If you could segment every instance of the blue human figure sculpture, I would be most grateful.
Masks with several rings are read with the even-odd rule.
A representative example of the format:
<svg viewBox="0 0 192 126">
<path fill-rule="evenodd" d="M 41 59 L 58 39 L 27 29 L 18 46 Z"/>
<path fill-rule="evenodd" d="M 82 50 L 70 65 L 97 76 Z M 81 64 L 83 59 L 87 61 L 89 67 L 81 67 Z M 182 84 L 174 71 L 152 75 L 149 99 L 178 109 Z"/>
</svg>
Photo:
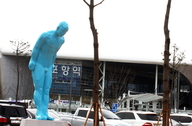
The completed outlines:
<svg viewBox="0 0 192 126">
<path fill-rule="evenodd" d="M 38 39 L 32 51 L 31 59 L 30 60 L 28 66 L 31 71 L 32 71 L 32 75 L 34 86 L 34 101 L 37 109 L 36 114 L 36 119 L 41 120 L 54 120 L 53 118 L 48 115 L 48 114 L 49 94 L 52 82 L 52 74 L 54 62 L 56 58 L 56 55 L 58 51 L 64 42 L 65 41 L 63 36 L 65 35 L 68 30 L 68 24 L 65 22 L 61 22 L 55 31 L 50 31 L 42 33 Z"/>
</svg>

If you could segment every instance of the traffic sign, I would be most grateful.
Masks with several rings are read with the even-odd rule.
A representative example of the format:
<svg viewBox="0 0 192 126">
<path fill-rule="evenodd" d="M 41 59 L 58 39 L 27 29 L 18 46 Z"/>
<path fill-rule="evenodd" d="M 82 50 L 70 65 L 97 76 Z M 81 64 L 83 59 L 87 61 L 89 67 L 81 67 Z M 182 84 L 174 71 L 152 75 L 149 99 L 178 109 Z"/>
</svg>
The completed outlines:
<svg viewBox="0 0 192 126">
<path fill-rule="evenodd" d="M 117 112 L 118 104 L 119 103 L 113 103 L 112 106 L 112 112 Z"/>
</svg>

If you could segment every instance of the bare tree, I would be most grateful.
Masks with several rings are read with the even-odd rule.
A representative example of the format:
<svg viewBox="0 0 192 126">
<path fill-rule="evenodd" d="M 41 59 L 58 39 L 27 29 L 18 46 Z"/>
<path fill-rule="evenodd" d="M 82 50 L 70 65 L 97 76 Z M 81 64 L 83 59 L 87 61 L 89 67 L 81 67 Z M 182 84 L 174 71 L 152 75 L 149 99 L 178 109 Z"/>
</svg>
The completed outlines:
<svg viewBox="0 0 192 126">
<path fill-rule="evenodd" d="M 124 64 L 119 65 L 112 63 L 113 64 L 108 64 L 107 69 L 105 70 L 110 71 L 107 75 L 109 76 L 107 77 L 109 81 L 112 80 L 110 83 L 110 86 L 106 87 L 108 90 L 105 91 L 105 100 L 106 98 L 110 107 L 111 107 L 112 103 L 116 103 L 120 102 L 118 100 L 119 96 L 121 96 L 124 94 L 122 93 L 127 93 L 128 91 L 128 84 L 129 84 L 133 81 L 135 77 L 135 73 L 131 70 L 132 69 L 128 67 Z M 113 99 L 108 100 L 110 99 L 109 98 L 112 94 Z"/>
<path fill-rule="evenodd" d="M 20 67 L 21 65 L 20 70 L 20 86 L 19 91 L 20 89 L 20 94 L 18 94 L 18 97 L 21 99 L 32 99 L 33 97 L 34 88 L 32 79 L 31 75 L 31 71 L 29 70 L 28 65 L 30 57 L 28 56 L 23 56 L 25 57 L 21 57 L 19 64 Z"/>
<path fill-rule="evenodd" d="M 188 65 L 184 62 L 183 61 L 185 58 L 185 53 L 183 52 L 179 52 L 178 53 L 179 49 L 175 43 L 172 47 L 173 51 L 171 53 L 171 63 L 169 64 L 170 66 L 170 72 L 169 76 L 171 80 L 170 91 L 171 95 L 170 93 L 170 108 L 172 108 L 172 100 L 173 102 L 173 104 L 176 109 L 178 106 L 176 108 L 176 101 L 178 101 L 178 97 L 175 96 L 179 94 L 178 93 L 177 91 L 180 89 L 177 88 L 179 83 L 178 83 L 177 79 L 178 81 L 178 72 L 180 72 L 180 68 L 183 67 L 185 68 L 183 69 L 184 71 L 187 66 Z M 175 92 L 176 93 L 172 93 L 174 89 Z M 173 94 L 174 94 L 174 100 L 173 98 Z"/>
<path fill-rule="evenodd" d="M 185 58 L 185 52 L 183 51 L 184 52 L 179 52 L 179 48 L 175 43 L 172 47 L 173 51 L 171 53 L 171 60 L 170 58 L 171 62 L 170 65 L 171 71 L 179 70 L 181 66 L 182 68 L 184 65 L 185 69 L 188 65 L 184 62 L 183 61 Z M 171 77 L 173 76 L 172 74 Z"/>
<path fill-rule="evenodd" d="M 99 115 L 98 111 L 99 107 L 98 99 L 99 79 L 99 64 L 98 47 L 98 35 L 96 27 L 95 29 L 94 18 L 94 8 L 99 5 L 105 0 L 103 0 L 97 4 L 94 4 L 94 0 L 90 0 L 90 3 L 89 3 L 85 0 L 83 0 L 87 6 L 88 6 L 90 11 L 89 12 L 89 18 L 91 29 L 93 35 L 94 41 L 94 79 L 93 96 L 94 100 L 92 101 L 94 101 L 93 105 L 94 109 L 94 126 L 98 126 L 99 124 Z"/>
<path fill-rule="evenodd" d="M 18 100 L 19 87 L 20 83 L 20 71 L 19 60 L 19 56 L 22 56 L 20 55 L 24 56 L 28 55 L 30 52 L 31 51 L 27 49 L 31 46 L 30 45 L 28 42 L 24 42 L 23 40 L 19 41 L 20 40 L 16 40 L 14 41 L 10 41 L 10 42 L 12 45 L 13 52 L 16 56 L 16 67 L 17 79 L 16 94 L 16 104 Z"/>
<path fill-rule="evenodd" d="M 169 96 L 170 92 L 169 87 L 169 60 L 170 52 L 169 54 L 170 39 L 168 26 L 170 11 L 171 4 L 171 0 L 168 0 L 166 12 L 164 24 L 164 28 L 165 42 L 164 57 L 163 74 L 163 111 L 162 109 L 163 115 L 163 126 L 169 126 L 169 117 L 170 113 L 169 100 Z"/>
</svg>

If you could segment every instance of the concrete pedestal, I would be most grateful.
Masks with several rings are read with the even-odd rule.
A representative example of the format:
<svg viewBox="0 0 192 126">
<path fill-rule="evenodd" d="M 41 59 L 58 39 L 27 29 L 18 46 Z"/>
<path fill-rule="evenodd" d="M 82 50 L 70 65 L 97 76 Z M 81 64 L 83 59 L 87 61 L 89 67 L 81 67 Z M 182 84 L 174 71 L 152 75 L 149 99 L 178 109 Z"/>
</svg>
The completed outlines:
<svg viewBox="0 0 192 126">
<path fill-rule="evenodd" d="M 29 119 L 23 119 L 21 122 L 20 126 L 68 126 L 67 122 L 65 121 L 55 121 L 43 120 Z"/>
</svg>

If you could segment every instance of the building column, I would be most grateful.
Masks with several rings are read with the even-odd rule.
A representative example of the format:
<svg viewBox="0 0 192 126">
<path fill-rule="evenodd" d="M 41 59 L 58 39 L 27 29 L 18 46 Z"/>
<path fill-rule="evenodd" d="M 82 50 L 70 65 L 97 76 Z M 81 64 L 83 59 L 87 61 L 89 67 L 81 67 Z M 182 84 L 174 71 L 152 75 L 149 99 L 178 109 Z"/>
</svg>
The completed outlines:
<svg viewBox="0 0 192 126">
<path fill-rule="evenodd" d="M 155 92 L 155 95 L 157 95 L 157 91 L 158 79 L 158 65 L 156 65 L 155 78 L 155 90 L 154 88 Z M 156 107 L 157 109 L 157 102 L 155 101 L 153 101 L 152 105 L 153 103 L 153 111 L 156 112 L 157 111 Z"/>
</svg>

